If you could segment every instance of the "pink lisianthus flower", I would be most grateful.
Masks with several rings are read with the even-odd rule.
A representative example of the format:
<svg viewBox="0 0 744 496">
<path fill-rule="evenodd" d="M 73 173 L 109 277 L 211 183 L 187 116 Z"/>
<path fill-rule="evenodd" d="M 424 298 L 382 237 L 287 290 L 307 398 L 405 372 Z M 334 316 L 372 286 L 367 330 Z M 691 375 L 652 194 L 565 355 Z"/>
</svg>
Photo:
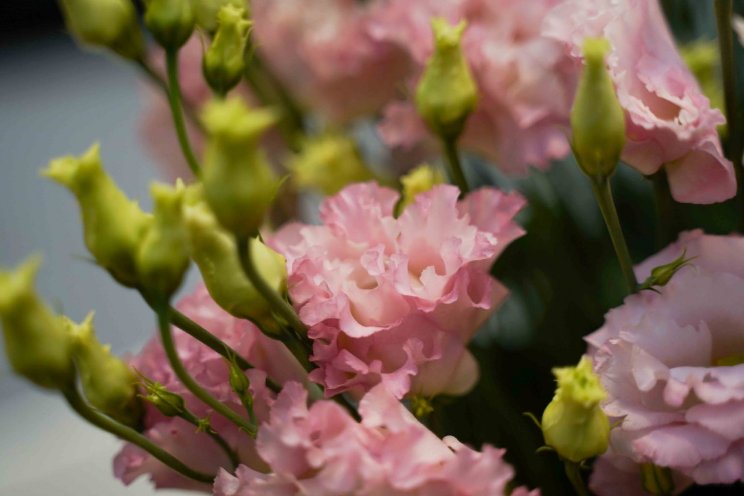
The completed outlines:
<svg viewBox="0 0 744 496">
<path fill-rule="evenodd" d="M 278 397 L 272 408 L 269 421 L 261 426 L 257 439 L 258 452 L 271 469 L 271 473 L 262 473 L 241 465 L 234 477 L 222 470 L 215 483 L 214 492 L 215 496 L 300 495 L 312 496 L 357 495 L 364 496 L 381 495 L 400 496 L 429 495 L 486 496 L 506 494 L 507 485 L 514 475 L 514 471 L 503 459 L 504 451 L 486 445 L 480 453 L 450 437 L 440 439 L 425 427 L 381 385 L 369 390 L 360 403 L 361 422 L 357 423 L 337 404 L 323 399 L 308 408 L 306 391 L 297 383 L 288 383 Z M 520 487 L 511 494 L 523 496 L 540 494 Z"/>
<path fill-rule="evenodd" d="M 695 79 L 679 55 L 657 0 L 565 0 L 545 18 L 543 34 L 565 43 L 567 53 L 576 60 L 576 70 L 580 70 L 581 46 L 585 37 L 606 37 L 613 46 L 607 60 L 609 70 L 616 87 L 618 98 L 626 113 L 626 143 L 622 159 L 647 176 L 664 168 L 668 176 L 672 196 L 679 202 L 707 204 L 726 200 L 735 195 L 736 183 L 732 163 L 724 158 L 716 128 L 725 121 L 720 111 L 711 107 Z"/>
<path fill-rule="evenodd" d="M 288 380 L 302 380 L 304 371 L 282 344 L 266 337 L 250 322 L 232 317 L 217 306 L 204 287 L 200 286 L 195 293 L 185 298 L 177 305 L 178 309 L 229 345 L 256 368 L 246 371 L 254 401 L 254 410 L 260 422 L 266 420 L 274 395 L 265 385 L 267 375 L 280 384 Z M 265 467 L 256 454 L 254 443 L 232 423 L 214 412 L 185 388 L 172 371 L 159 339 L 154 337 L 130 362 L 131 366 L 149 379 L 161 383 L 170 391 L 183 397 L 187 408 L 200 418 L 208 417 L 213 428 L 237 451 L 242 463 L 257 468 Z M 219 468 L 230 465 L 226 455 L 213 440 L 182 419 L 166 417 L 151 404 L 147 404 L 144 422 L 144 434 L 163 448 L 195 469 L 216 474 Z M 225 359 L 180 330 L 174 329 L 174 338 L 179 355 L 190 375 L 210 394 L 233 409 L 244 414 L 244 409 L 229 385 L 229 369 Z M 136 446 L 127 443 L 114 460 L 114 472 L 126 485 L 143 475 L 149 475 L 156 488 L 175 488 L 208 490 L 208 485 L 202 485 L 173 471 Z"/>
<path fill-rule="evenodd" d="M 257 46 L 265 61 L 292 93 L 307 107 L 318 112 L 331 122 L 342 123 L 376 111 L 396 94 L 399 82 L 407 70 L 408 62 L 402 52 L 389 42 L 373 38 L 370 34 L 370 24 L 377 8 L 376 2 L 359 2 L 355 0 L 254 0 L 250 3 Z"/>
<path fill-rule="evenodd" d="M 603 327 L 587 337 L 598 374 L 610 397 L 602 409 L 620 424 L 611 431 L 610 449 L 595 470 L 592 484 L 598 494 L 610 494 L 611 490 L 600 481 L 638 472 L 639 464 L 650 463 L 671 469 L 681 490 L 684 481 L 702 484 L 727 483 L 744 480 L 744 315 L 744 238 L 737 236 L 709 236 L 695 231 L 682 234 L 679 241 L 637 267 L 636 272 L 640 280 L 645 279 L 654 267 L 670 262 L 686 251 L 686 257 L 694 257 L 689 265 L 680 269 L 658 293 L 646 291 L 628 297 L 623 305 L 609 312 Z"/>
<path fill-rule="evenodd" d="M 469 0 L 401 2 L 390 0 L 385 1 L 376 22 L 374 34 L 381 39 L 391 40 L 407 51 L 414 67 L 409 79 L 411 93 L 433 51 L 432 17 L 444 17 L 454 24 L 463 19 L 469 22 L 462 43 L 464 52 L 478 87 L 480 98 L 478 106 L 469 119 L 460 142 L 462 146 L 492 160 L 503 170 L 512 174 L 526 174 L 530 165 L 547 169 L 551 160 L 565 157 L 570 151 L 565 135 L 576 76 L 559 43 L 540 35 L 540 21 L 559 0 L 537 0 L 517 2 L 510 0 Z M 433 139 L 410 101 L 395 101 L 386 106 L 379 130 L 384 141 L 390 146 L 409 147 Z"/>
<path fill-rule="evenodd" d="M 351 185 L 322 203 L 320 210 L 322 225 L 289 224 L 275 234 L 270 244 L 287 258 L 289 293 L 314 343 L 312 360 L 319 366 L 310 376 L 325 387 L 328 396 L 349 390 L 360 395 L 381 381 L 399 399 L 409 392 L 428 395 L 440 393 L 461 394 L 471 388 L 477 378 L 477 365 L 465 346 L 477 329 L 506 296 L 507 290 L 489 275 L 489 271 L 494 261 L 507 245 L 524 232 L 512 219 L 526 202 L 518 193 L 503 193 L 492 188 L 483 188 L 458 201 L 459 191 L 454 186 L 443 185 L 421 194 L 396 219 L 393 214 L 399 193 L 372 183 Z"/>
</svg>

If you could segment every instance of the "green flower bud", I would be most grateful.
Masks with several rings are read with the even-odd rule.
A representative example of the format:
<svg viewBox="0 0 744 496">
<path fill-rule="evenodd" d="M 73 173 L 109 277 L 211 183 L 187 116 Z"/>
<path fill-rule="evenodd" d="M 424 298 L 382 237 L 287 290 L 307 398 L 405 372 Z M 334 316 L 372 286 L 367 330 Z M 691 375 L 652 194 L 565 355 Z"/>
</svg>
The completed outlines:
<svg viewBox="0 0 744 496">
<path fill-rule="evenodd" d="M 541 425 L 546 444 L 552 448 L 563 458 L 574 462 L 578 462 L 602 454 L 608 448 L 610 427 L 609 420 L 600 407 L 600 402 L 606 398 L 607 394 L 593 370 L 591 360 L 584 355 L 577 366 L 553 369 L 558 385 L 555 395 L 543 413 Z"/>
<path fill-rule="evenodd" d="M 244 237 L 250 237 L 257 233 L 281 183 L 276 176 L 258 144 L 259 136 L 277 121 L 279 115 L 272 109 L 250 109 L 239 97 L 210 102 L 205 108 L 203 120 L 208 136 L 204 157 L 203 179 L 205 198 L 220 223 L 231 233 Z"/>
<path fill-rule="evenodd" d="M 105 172 L 101 163 L 98 143 L 94 145 L 80 157 L 69 156 L 53 160 L 42 174 L 67 187 L 76 197 L 80 206 L 83 223 L 85 244 L 100 266 L 106 268 L 118 282 L 129 287 L 135 287 L 138 281 L 135 260 L 136 249 L 151 220 L 150 216 L 142 212 L 136 202 L 130 201 Z"/>
<path fill-rule="evenodd" d="M 186 408 L 185 401 L 181 396 L 166 389 L 162 384 L 155 382 L 143 377 L 143 384 L 147 394 L 142 396 L 143 399 L 156 407 L 160 413 L 167 417 L 179 417 L 190 416 Z"/>
<path fill-rule="evenodd" d="M 245 66 L 244 53 L 248 38 L 250 23 L 245 17 L 245 8 L 228 5 L 223 6 L 219 12 L 219 22 L 217 31 L 212 43 L 206 52 L 203 59 L 203 72 L 206 80 L 212 89 L 217 93 L 223 95 L 236 86 L 241 80 Z"/>
<path fill-rule="evenodd" d="M 151 192 L 154 202 L 154 221 L 139 246 L 137 253 L 137 268 L 141 286 L 151 295 L 167 299 L 180 287 L 190 262 L 187 246 L 187 235 L 183 220 L 184 200 L 186 189 L 180 179 L 174 188 L 166 184 L 154 183 L 151 187 Z"/>
<path fill-rule="evenodd" d="M 247 278 L 239 260 L 234 238 L 221 228 L 210 210 L 203 204 L 186 209 L 186 224 L 191 255 L 198 267 L 208 291 L 217 304 L 229 313 L 237 317 L 253 320 L 266 330 L 278 330 L 269 305 Z M 275 291 L 284 292 L 287 276 L 284 258 L 255 238 L 250 241 L 252 253 L 260 274 Z"/>
<path fill-rule="evenodd" d="M 434 168 L 427 164 L 423 164 L 401 177 L 400 181 L 403 187 L 402 197 L 399 209 L 402 211 L 405 207 L 414 202 L 415 197 L 419 194 L 430 190 L 436 185 L 445 183 L 444 178 L 439 170 Z"/>
<path fill-rule="evenodd" d="M 5 348 L 10 364 L 16 373 L 42 387 L 52 389 L 63 389 L 71 386 L 75 379 L 70 339 L 61 322 L 44 304 L 35 292 L 34 281 L 41 262 L 40 257 L 32 257 L 12 272 L 0 271 L 0 322 L 2 320 Z"/>
<path fill-rule="evenodd" d="M 434 18 L 432 22 L 435 45 L 434 53 L 429 60 L 416 90 L 415 101 L 419 114 L 434 132 L 448 139 L 456 138 L 461 134 L 467 117 L 476 107 L 478 100 L 478 92 L 477 87 L 461 47 L 461 40 L 467 23 L 463 20 L 456 26 L 451 26 L 444 18 Z"/>
<path fill-rule="evenodd" d="M 125 58 L 138 60 L 144 55 L 145 49 L 144 40 L 137 19 L 136 12 L 131 0 L 60 0 L 60 4 L 68 29 L 83 44 L 107 48 Z"/>
<path fill-rule="evenodd" d="M 645 290 L 647 289 L 656 291 L 653 287 L 658 286 L 665 286 L 678 271 L 683 267 L 689 264 L 693 257 L 691 258 L 686 258 L 686 251 L 682 251 L 684 252 L 676 259 L 669 263 L 653 268 L 649 277 L 639 286 L 639 290 Z"/>
<path fill-rule="evenodd" d="M 720 56 L 717 43 L 712 40 L 700 40 L 685 44 L 680 46 L 680 54 L 687 65 L 699 83 L 703 92 L 709 99 L 712 107 L 720 109 L 724 109 L 724 98 L 722 84 L 720 77 Z"/>
<path fill-rule="evenodd" d="M 209 33 L 213 33 L 218 28 L 218 14 L 222 7 L 229 5 L 246 9 L 246 0 L 191 0 L 193 10 L 196 23 L 195 24 Z"/>
<path fill-rule="evenodd" d="M 167 50 L 176 50 L 183 46 L 190 37 L 194 30 L 195 20 L 191 2 L 187 0 L 147 0 L 144 21 L 147 27 L 157 42 Z"/>
<path fill-rule="evenodd" d="M 302 144 L 300 152 L 290 160 L 288 167 L 293 172 L 292 179 L 298 187 L 317 189 L 325 195 L 333 195 L 349 184 L 369 180 L 373 177 L 363 160 L 355 142 L 351 139 L 341 134 L 331 132 L 305 140 Z"/>
<path fill-rule="evenodd" d="M 572 131 L 572 147 L 577 160 L 584 173 L 593 178 L 611 177 L 620 158 L 625 142 L 625 122 L 624 111 L 618 99 L 611 79 L 605 65 L 605 56 L 611 47 L 605 38 L 587 38 L 584 42 L 583 48 L 585 63 L 571 112 L 570 120 Z"/>
<path fill-rule="evenodd" d="M 137 395 L 137 377 L 125 362 L 110 353 L 110 346 L 103 346 L 96 337 L 93 322 L 94 312 L 90 312 L 82 323 L 76 324 L 65 316 L 61 316 L 61 321 L 71 336 L 73 355 L 80 379 L 82 388 L 88 401 L 99 410 L 124 424 L 134 427 L 139 425 L 143 412 L 142 406 Z"/>
</svg>

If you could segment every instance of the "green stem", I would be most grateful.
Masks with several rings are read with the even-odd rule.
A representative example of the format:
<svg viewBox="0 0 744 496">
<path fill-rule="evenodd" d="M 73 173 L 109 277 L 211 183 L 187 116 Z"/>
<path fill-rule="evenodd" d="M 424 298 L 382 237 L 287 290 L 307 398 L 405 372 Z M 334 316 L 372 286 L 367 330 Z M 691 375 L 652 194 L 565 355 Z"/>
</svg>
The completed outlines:
<svg viewBox="0 0 744 496">
<path fill-rule="evenodd" d="M 173 119 L 180 147 L 188 165 L 195 177 L 200 177 L 200 167 L 197 160 L 190 143 L 183 116 L 183 111 L 182 107 L 183 103 L 180 87 L 178 65 L 178 50 L 166 50 L 166 56 L 168 83 L 169 89 L 168 96 Z"/>
<path fill-rule="evenodd" d="M 209 426 L 204 432 L 217 443 L 220 448 L 224 451 L 230 461 L 233 472 L 240 464 L 240 460 L 237 454 L 230 446 L 225 439 Z M 201 427 L 199 420 L 193 413 L 187 410 L 180 416 L 185 420 L 197 428 Z"/>
<path fill-rule="evenodd" d="M 146 437 L 133 429 L 120 423 L 97 411 L 88 405 L 73 386 L 64 391 L 64 395 L 70 407 L 83 418 L 93 425 L 116 436 L 141 448 L 172 469 L 181 474 L 196 481 L 208 484 L 212 484 L 216 475 L 204 473 L 191 468 L 169 453 L 161 448 Z"/>
<path fill-rule="evenodd" d="M 578 464 L 568 460 L 564 460 L 564 466 L 566 475 L 574 488 L 578 496 L 589 496 L 589 492 L 580 473 L 580 468 Z"/>
<path fill-rule="evenodd" d="M 146 59 L 135 60 L 135 63 L 142 72 L 150 81 L 154 85 L 160 89 L 167 98 L 169 98 L 169 89 L 168 84 L 162 76 L 155 71 Z M 189 121 L 202 131 L 203 131 L 203 127 L 197 116 L 193 107 L 186 101 L 182 101 L 184 112 Z"/>
<path fill-rule="evenodd" d="M 460 190 L 462 195 L 467 195 L 470 190 L 465 176 L 463 170 L 457 147 L 457 138 L 451 137 L 441 136 L 441 140 L 449 167 L 451 178 L 455 185 L 457 185 Z"/>
<path fill-rule="evenodd" d="M 614 248 L 626 283 L 628 287 L 629 293 L 634 293 L 637 289 L 638 284 L 633 269 L 633 265 L 617 213 L 612 194 L 609 177 L 601 177 L 597 178 L 591 178 L 592 187 L 610 236 Z"/>
<path fill-rule="evenodd" d="M 674 213 L 674 202 L 670 193 L 668 181 L 665 170 L 662 168 L 656 173 L 647 177 L 652 181 L 657 221 L 656 232 L 656 246 L 659 250 L 672 242 L 676 234 L 676 229 Z"/>
<path fill-rule="evenodd" d="M 158 321 L 162 344 L 174 373 L 184 385 L 190 391 L 203 402 L 217 412 L 238 426 L 252 437 L 255 437 L 256 431 L 256 426 L 252 425 L 234 411 L 213 397 L 200 386 L 189 374 L 183 365 L 178 355 L 175 345 L 170 325 L 169 307 L 164 305 L 156 311 L 158 317 Z"/>
</svg>

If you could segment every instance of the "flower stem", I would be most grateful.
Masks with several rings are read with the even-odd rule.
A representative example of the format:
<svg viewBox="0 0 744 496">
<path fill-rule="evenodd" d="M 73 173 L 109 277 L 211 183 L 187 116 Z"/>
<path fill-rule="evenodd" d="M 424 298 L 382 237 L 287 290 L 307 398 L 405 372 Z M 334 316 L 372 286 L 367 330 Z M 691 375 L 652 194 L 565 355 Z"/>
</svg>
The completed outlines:
<svg viewBox="0 0 744 496">
<path fill-rule="evenodd" d="M 617 213 L 612 194 L 609 177 L 598 177 L 596 178 L 591 178 L 592 188 L 611 238 L 625 281 L 628 287 L 629 293 L 633 293 L 637 290 L 638 284 L 633 269 L 633 265 Z"/>
<path fill-rule="evenodd" d="M 589 492 L 581 475 L 579 464 L 568 460 L 564 460 L 564 466 L 566 475 L 574 488 L 578 496 L 589 496 Z"/>
<path fill-rule="evenodd" d="M 233 472 L 237 468 L 240 463 L 240 460 L 237 454 L 230 446 L 225 439 L 209 426 L 204 432 L 218 444 L 218 445 L 225 453 L 230 461 Z M 188 410 L 186 410 L 180 417 L 194 426 L 198 428 L 202 427 L 197 416 Z"/>
<path fill-rule="evenodd" d="M 671 196 L 668 181 L 665 170 L 662 168 L 656 173 L 647 177 L 652 181 L 657 221 L 656 230 L 656 244 L 657 249 L 661 249 L 670 243 L 676 235 L 676 230 L 674 212 L 674 201 Z"/>
<path fill-rule="evenodd" d="M 135 430 L 116 421 L 94 409 L 86 403 L 75 387 L 69 387 L 63 393 L 70 407 L 83 418 L 93 425 L 116 436 L 141 448 L 166 465 L 177 472 L 187 477 L 202 483 L 211 484 L 216 475 L 204 473 L 191 468 L 175 457 Z"/>
<path fill-rule="evenodd" d="M 183 116 L 183 104 L 180 86 L 178 70 L 178 50 L 166 50 L 166 57 L 168 82 L 169 92 L 168 90 L 169 102 L 176 131 L 180 147 L 188 165 L 195 177 L 199 177 L 200 173 L 200 167 L 197 160 L 190 143 Z"/>
<path fill-rule="evenodd" d="M 252 425 L 234 411 L 213 397 L 199 385 L 189 374 L 183 365 L 178 355 L 173 338 L 172 331 L 170 325 L 170 313 L 168 305 L 164 305 L 156 310 L 162 343 L 171 366 L 174 372 L 181 382 L 199 399 L 218 413 L 238 426 L 252 437 L 255 437 L 256 431 L 256 426 Z"/>
<path fill-rule="evenodd" d="M 465 176 L 463 170 L 459 154 L 457 148 L 457 137 L 448 137 L 443 135 L 440 137 L 449 167 L 451 178 L 455 185 L 457 185 L 460 190 L 462 195 L 467 195 L 470 190 Z"/>
<path fill-rule="evenodd" d="M 162 76 L 156 71 L 152 67 L 146 59 L 142 58 L 134 61 L 137 66 L 150 82 L 163 92 L 166 98 L 169 98 L 169 89 L 168 84 Z M 194 108 L 185 101 L 182 101 L 184 113 L 191 123 L 203 131 L 203 128 L 195 112 Z"/>
</svg>

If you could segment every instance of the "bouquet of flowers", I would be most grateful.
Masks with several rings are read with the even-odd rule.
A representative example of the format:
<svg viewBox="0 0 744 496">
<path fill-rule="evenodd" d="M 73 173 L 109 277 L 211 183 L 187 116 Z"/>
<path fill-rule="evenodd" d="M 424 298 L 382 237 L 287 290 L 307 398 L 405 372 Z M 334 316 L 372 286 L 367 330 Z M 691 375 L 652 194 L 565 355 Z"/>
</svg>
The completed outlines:
<svg viewBox="0 0 744 496">
<path fill-rule="evenodd" d="M 744 260 L 742 170 L 744 123 L 738 97 L 735 32 L 741 26 L 730 0 L 705 3 L 717 21 L 718 43 L 700 42 L 678 47 L 666 20 L 685 5 L 671 4 L 666 14 L 658 0 L 145 0 L 59 0 L 69 31 L 82 45 L 103 49 L 138 67 L 152 86 L 143 126 L 146 143 L 174 178 L 172 184 L 152 183 L 153 212 L 145 212 L 107 175 L 96 143 L 80 155 L 53 159 L 42 175 L 68 189 L 79 204 L 86 246 L 93 260 L 117 283 L 138 293 L 156 318 L 158 333 L 137 355 L 120 359 L 96 338 L 92 313 L 79 323 L 51 310 L 34 291 L 38 256 L 0 274 L 0 315 L 9 363 L 17 373 L 40 387 L 58 392 L 82 419 L 126 442 L 113 461 L 115 475 L 126 484 L 147 475 L 157 488 L 189 489 L 219 496 L 288 495 L 666 495 L 743 490 L 744 468 Z M 192 263 L 203 281 L 185 297 L 175 297 Z"/>
</svg>

